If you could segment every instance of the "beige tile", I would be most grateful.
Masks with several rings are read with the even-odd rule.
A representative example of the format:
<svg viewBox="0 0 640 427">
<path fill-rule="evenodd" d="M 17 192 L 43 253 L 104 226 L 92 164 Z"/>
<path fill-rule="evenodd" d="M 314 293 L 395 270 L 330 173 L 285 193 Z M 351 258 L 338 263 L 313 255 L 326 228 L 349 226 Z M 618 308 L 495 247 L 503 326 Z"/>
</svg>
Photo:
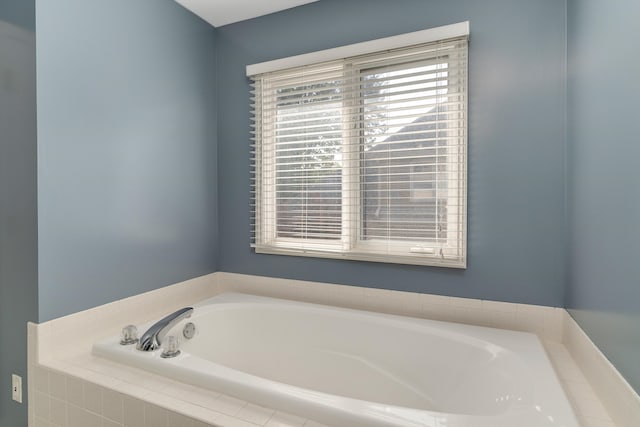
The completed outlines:
<svg viewBox="0 0 640 427">
<path fill-rule="evenodd" d="M 125 396 L 123 400 L 123 419 L 125 427 L 141 427 L 145 425 L 145 419 L 144 402 L 140 400 L 131 397 Z"/>
<path fill-rule="evenodd" d="M 148 396 L 150 395 L 150 391 L 146 389 L 140 387 L 135 384 L 125 383 L 119 383 L 114 389 L 124 395 L 135 399 L 139 399 L 143 401 L 149 401 Z"/>
<path fill-rule="evenodd" d="M 82 380 L 73 376 L 68 376 L 66 381 L 67 393 L 67 401 L 70 403 L 83 408 L 85 407 L 85 400 L 84 389 Z"/>
<path fill-rule="evenodd" d="M 561 355 L 552 358 L 552 364 L 554 367 L 558 376 L 562 381 L 566 381 L 576 383 L 585 383 L 586 385 L 587 381 L 582 372 L 571 358 L 570 356 Z"/>
<path fill-rule="evenodd" d="M 132 383 L 152 391 L 162 390 L 166 385 L 164 377 L 154 374 L 142 371 L 136 370 L 134 371 L 130 371 L 128 374 L 127 382 Z"/>
<path fill-rule="evenodd" d="M 168 412 L 168 427 L 194 427 L 194 420 L 190 418 L 172 411 Z"/>
<path fill-rule="evenodd" d="M 330 299 L 328 289 L 323 283 L 306 282 L 302 282 L 294 286 L 294 294 L 297 300 L 318 304 L 326 305 Z"/>
<path fill-rule="evenodd" d="M 305 424 L 304 423 L 304 427 L 329 427 L 325 425 L 312 420 L 307 420 Z"/>
<path fill-rule="evenodd" d="M 51 324 L 40 324 L 37 329 L 37 340 L 38 344 L 36 350 L 36 360 L 39 364 L 44 360 L 51 358 L 52 337 L 51 332 Z"/>
<path fill-rule="evenodd" d="M 50 419 L 51 423 L 57 426 L 63 427 L 67 425 L 67 403 L 61 399 L 51 398 L 50 415 Z"/>
<path fill-rule="evenodd" d="M 485 311 L 480 309 L 465 307 L 457 307 L 453 306 L 451 312 L 452 317 L 453 315 L 453 320 L 458 323 L 462 323 L 472 325 L 484 326 L 488 326 L 491 324 L 491 320 Z"/>
<path fill-rule="evenodd" d="M 240 419 L 256 424 L 260 425 L 264 425 L 272 416 L 275 412 L 274 410 L 256 405 L 252 404 L 248 404 L 242 408 L 235 416 Z"/>
<path fill-rule="evenodd" d="M 215 424 L 216 419 L 224 414 L 199 406 L 184 402 L 180 407 L 176 409 L 176 413 L 177 412 L 187 415 L 195 421 L 200 421 L 206 424 Z"/>
<path fill-rule="evenodd" d="M 515 312 L 495 311 L 489 312 L 490 322 L 489 326 L 496 328 L 502 329 L 515 330 L 517 327 L 516 314 Z"/>
<path fill-rule="evenodd" d="M 498 301 L 482 300 L 481 304 L 483 310 L 494 312 L 512 313 L 516 313 L 517 308 L 517 304 L 505 302 Z"/>
<path fill-rule="evenodd" d="M 421 318 L 423 315 L 422 307 L 423 303 L 419 293 L 409 292 L 400 292 L 396 291 L 398 296 L 398 300 L 397 300 L 400 305 L 401 311 L 399 314 L 411 317 L 416 317 Z"/>
<path fill-rule="evenodd" d="M 255 424 L 226 415 L 222 414 L 219 418 L 216 419 L 216 425 L 227 427 L 256 427 L 256 424 Z"/>
<path fill-rule="evenodd" d="M 33 373 L 34 379 L 33 377 L 34 389 L 37 391 L 44 393 L 49 393 L 49 370 L 46 369 L 39 366 L 34 366 Z"/>
<path fill-rule="evenodd" d="M 50 398 L 47 394 L 37 391 L 36 391 L 34 395 L 35 400 L 34 403 L 34 416 L 49 420 L 50 416 Z"/>
<path fill-rule="evenodd" d="M 221 395 L 220 393 L 212 391 L 194 387 L 188 387 L 182 395 L 182 399 L 188 402 L 207 408 L 212 408 L 215 406 L 215 402 Z"/>
<path fill-rule="evenodd" d="M 118 423 L 123 423 L 124 419 L 124 400 L 123 395 L 117 392 L 108 389 L 104 389 L 102 395 L 102 415 L 106 418 Z"/>
<path fill-rule="evenodd" d="M 34 419 L 33 426 L 36 427 L 51 427 L 51 425 L 48 420 L 39 417 L 35 417 Z"/>
<path fill-rule="evenodd" d="M 225 395 L 221 395 L 213 402 L 209 408 L 215 411 L 231 416 L 235 416 L 247 403 L 245 401 Z"/>
<path fill-rule="evenodd" d="M 364 288 L 363 292 L 364 310 L 370 311 L 388 313 L 394 313 L 395 303 L 387 300 L 392 298 L 391 294 L 386 290 L 374 288 Z"/>
<path fill-rule="evenodd" d="M 446 304 L 425 303 L 422 307 L 422 317 L 429 319 L 441 321 L 451 321 L 453 317 L 451 314 L 451 306 Z"/>
<path fill-rule="evenodd" d="M 271 419 L 266 423 L 265 427 L 302 427 L 306 421 L 306 419 L 292 415 L 280 412 L 275 412 Z"/>
<path fill-rule="evenodd" d="M 100 415 L 102 414 L 102 394 L 103 388 L 100 386 L 93 383 L 87 381 L 83 381 L 83 387 L 85 400 L 85 404 L 84 408 L 91 412 Z"/>
<path fill-rule="evenodd" d="M 176 400 L 175 398 L 171 397 L 159 392 L 149 392 L 144 399 L 145 401 L 154 405 L 182 413 L 182 410 L 187 403 L 181 400 Z"/>
<path fill-rule="evenodd" d="M 544 334 L 546 339 L 552 340 L 559 343 L 562 341 L 563 330 L 564 314 L 563 316 L 564 309 L 556 308 L 551 308 L 548 312 L 544 319 Z"/>
<path fill-rule="evenodd" d="M 102 418 L 102 427 L 122 427 L 122 424 L 120 424 L 105 418 Z"/>
<path fill-rule="evenodd" d="M 422 301 L 423 306 L 428 305 L 437 305 L 452 306 L 452 297 L 445 296 L 441 295 L 429 294 L 421 294 L 420 298 Z"/>
<path fill-rule="evenodd" d="M 544 312 L 539 306 L 535 306 L 522 304 L 517 304 L 516 317 L 516 329 L 520 331 L 535 333 L 541 336 L 544 336 Z"/>
<path fill-rule="evenodd" d="M 634 396 L 630 396 L 629 399 L 628 419 L 626 422 L 630 425 L 634 425 L 636 426 L 640 425 L 640 396 L 636 394 Z"/>
<path fill-rule="evenodd" d="M 195 403 L 191 396 L 196 396 L 200 394 L 201 389 L 187 384 L 181 383 L 171 380 L 169 380 L 166 387 L 159 391 L 163 394 L 178 400 L 185 401 Z M 217 398 L 221 393 L 217 393 L 213 398 Z"/>
<path fill-rule="evenodd" d="M 460 307 L 474 309 L 482 309 L 482 300 L 469 298 L 450 297 L 450 303 L 455 307 Z"/>
<path fill-rule="evenodd" d="M 567 394 L 575 409 L 581 416 L 610 420 L 609 416 L 606 410 L 591 388 L 589 384 L 583 383 L 575 383 L 571 381 L 566 381 L 562 383 L 567 386 Z"/>
<path fill-rule="evenodd" d="M 63 400 L 67 400 L 66 385 L 66 375 L 55 371 L 49 371 L 49 392 L 50 396 Z"/>
<path fill-rule="evenodd" d="M 87 367 L 96 373 L 103 374 L 108 377 L 120 380 L 128 380 L 136 371 L 128 367 L 121 364 L 114 363 L 110 361 L 93 357 L 87 355 L 84 357 L 79 357 L 73 360 L 76 364 Z"/>
<path fill-rule="evenodd" d="M 168 427 L 168 412 L 166 409 L 147 403 L 144 405 L 145 421 L 144 427 Z"/>
<path fill-rule="evenodd" d="M 379 289 L 369 291 L 365 291 L 365 302 L 368 306 L 368 310 L 376 312 L 379 312 L 396 315 L 402 315 L 405 311 L 404 301 L 400 293 L 396 293 L 388 290 Z"/>
<path fill-rule="evenodd" d="M 96 414 L 74 405 L 68 405 L 68 427 L 102 427 L 102 418 Z"/>
<path fill-rule="evenodd" d="M 363 296 L 363 292 L 361 287 L 353 286 L 348 286 L 331 284 L 327 284 L 328 300 L 328 304 L 341 307 L 352 308 L 358 307 L 362 304 Z"/>
</svg>

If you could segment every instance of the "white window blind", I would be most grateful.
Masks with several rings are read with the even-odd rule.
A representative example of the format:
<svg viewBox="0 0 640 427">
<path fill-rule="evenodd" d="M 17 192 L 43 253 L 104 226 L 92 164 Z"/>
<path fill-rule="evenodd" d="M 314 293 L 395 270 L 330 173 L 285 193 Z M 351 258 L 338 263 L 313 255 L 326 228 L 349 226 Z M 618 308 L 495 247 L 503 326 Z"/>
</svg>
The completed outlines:
<svg viewBox="0 0 640 427">
<path fill-rule="evenodd" d="M 256 252 L 458 267 L 466 267 L 467 55 L 467 37 L 463 36 L 249 76 L 252 81 L 252 113 L 254 140 L 251 163 L 252 179 L 252 244 Z"/>
</svg>

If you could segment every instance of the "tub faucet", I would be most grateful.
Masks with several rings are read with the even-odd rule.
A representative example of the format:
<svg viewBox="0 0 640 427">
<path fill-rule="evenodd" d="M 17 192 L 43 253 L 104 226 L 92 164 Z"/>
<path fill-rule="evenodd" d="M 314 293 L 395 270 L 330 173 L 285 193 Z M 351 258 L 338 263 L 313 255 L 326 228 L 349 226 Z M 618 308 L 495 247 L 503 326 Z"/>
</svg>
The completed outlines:
<svg viewBox="0 0 640 427">
<path fill-rule="evenodd" d="M 136 346 L 137 349 L 141 351 L 153 351 L 159 349 L 165 336 L 172 327 L 184 318 L 190 317 L 194 309 L 191 307 L 185 307 L 161 319 L 148 329 L 142 336 Z"/>
</svg>

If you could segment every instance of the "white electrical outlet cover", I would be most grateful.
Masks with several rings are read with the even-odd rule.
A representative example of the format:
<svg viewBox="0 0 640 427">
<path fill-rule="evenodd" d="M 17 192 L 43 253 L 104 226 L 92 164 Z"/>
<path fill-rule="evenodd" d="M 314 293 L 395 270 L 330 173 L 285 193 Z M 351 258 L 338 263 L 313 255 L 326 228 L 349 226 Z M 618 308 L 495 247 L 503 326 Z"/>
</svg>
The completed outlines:
<svg viewBox="0 0 640 427">
<path fill-rule="evenodd" d="M 20 376 L 13 374 L 12 377 L 12 399 L 18 403 L 22 403 L 22 379 Z"/>
</svg>

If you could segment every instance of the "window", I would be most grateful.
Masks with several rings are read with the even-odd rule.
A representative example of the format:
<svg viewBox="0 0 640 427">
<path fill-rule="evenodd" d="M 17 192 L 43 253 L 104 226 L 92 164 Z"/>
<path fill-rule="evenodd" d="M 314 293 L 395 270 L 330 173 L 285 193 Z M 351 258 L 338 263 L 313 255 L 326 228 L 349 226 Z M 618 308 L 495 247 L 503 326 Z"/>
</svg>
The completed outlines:
<svg viewBox="0 0 640 427">
<path fill-rule="evenodd" d="M 466 267 L 466 223 L 467 45 L 468 23 L 415 33 L 251 66 L 247 69 L 253 83 L 254 148 L 252 158 L 252 245 L 257 252 L 412 264 Z M 434 39 L 439 30 L 453 28 L 462 35 L 444 31 L 450 37 Z"/>
</svg>

